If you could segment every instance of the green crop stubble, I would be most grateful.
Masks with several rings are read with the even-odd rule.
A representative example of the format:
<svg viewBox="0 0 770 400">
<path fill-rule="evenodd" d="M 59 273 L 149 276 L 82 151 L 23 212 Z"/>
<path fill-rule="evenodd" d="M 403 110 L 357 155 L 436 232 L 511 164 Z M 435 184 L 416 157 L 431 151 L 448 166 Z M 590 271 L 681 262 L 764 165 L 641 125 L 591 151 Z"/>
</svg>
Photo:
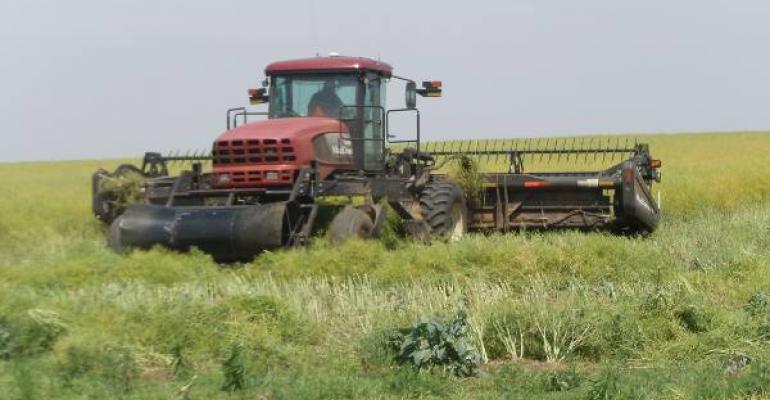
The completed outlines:
<svg viewBox="0 0 770 400">
<path fill-rule="evenodd" d="M 467 397 L 560 398 L 589 398 L 593 396 L 667 398 L 719 398 L 768 393 L 770 310 L 756 305 L 770 290 L 770 176 L 764 151 L 770 147 L 769 134 L 645 135 L 654 156 L 664 160 L 662 194 L 665 216 L 660 230 L 645 240 L 598 233 L 562 232 L 470 236 L 458 243 L 427 246 L 406 241 L 393 244 L 353 241 L 336 250 L 320 239 L 306 250 L 272 252 L 236 268 L 220 268 L 202 253 L 179 254 L 159 249 L 119 257 L 104 249 L 104 228 L 89 215 L 90 173 L 98 167 L 116 167 L 118 161 L 0 164 L 7 190 L 0 199 L 0 376 L 0 386 L 8 398 L 151 397 L 173 397 L 184 385 L 191 398 L 227 396 L 221 389 L 229 381 L 223 367 L 237 345 L 239 379 L 245 396 L 274 398 Z M 460 310 L 468 311 L 469 337 L 489 361 L 480 378 L 460 379 L 438 373 L 417 373 L 394 364 L 381 339 L 389 330 L 411 326 L 420 316 L 433 315 L 448 320 Z M 180 356 L 184 361 L 184 374 L 177 372 Z M 480 167 L 501 169 L 482 160 Z"/>
</svg>

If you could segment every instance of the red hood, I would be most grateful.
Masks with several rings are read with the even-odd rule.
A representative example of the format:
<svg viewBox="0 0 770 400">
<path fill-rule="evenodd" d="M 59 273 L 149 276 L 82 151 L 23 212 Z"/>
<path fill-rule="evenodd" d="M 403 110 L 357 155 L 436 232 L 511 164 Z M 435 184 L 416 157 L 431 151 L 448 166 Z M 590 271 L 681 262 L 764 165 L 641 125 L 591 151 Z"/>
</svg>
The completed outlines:
<svg viewBox="0 0 770 400">
<path fill-rule="evenodd" d="M 331 132 L 347 132 L 346 126 L 337 119 L 322 117 L 298 117 L 294 118 L 288 118 L 270 119 L 244 124 L 225 132 L 218 137 L 216 141 L 225 140 L 229 141 L 236 140 L 261 139 L 286 139 L 297 140 L 310 139 L 317 134 Z"/>
<path fill-rule="evenodd" d="M 227 176 L 227 180 L 215 181 L 215 186 L 220 188 L 235 187 L 261 187 L 287 185 L 291 184 L 297 171 L 302 167 L 311 165 L 314 159 L 313 139 L 324 133 L 347 132 L 346 125 L 335 119 L 323 117 L 298 117 L 294 118 L 270 119 L 241 125 L 220 135 L 215 142 L 212 150 L 214 175 L 218 177 Z M 320 179 L 324 179 L 335 170 L 342 168 L 352 168 L 347 164 L 332 164 L 320 161 L 317 166 Z"/>
</svg>

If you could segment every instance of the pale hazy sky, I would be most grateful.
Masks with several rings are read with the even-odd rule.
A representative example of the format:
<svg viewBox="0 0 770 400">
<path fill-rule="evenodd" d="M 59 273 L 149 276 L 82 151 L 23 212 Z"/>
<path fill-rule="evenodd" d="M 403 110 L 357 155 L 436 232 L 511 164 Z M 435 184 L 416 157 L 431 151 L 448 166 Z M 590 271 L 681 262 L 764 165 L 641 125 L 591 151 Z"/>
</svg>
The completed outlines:
<svg viewBox="0 0 770 400">
<path fill-rule="evenodd" d="M 586 133 L 751 130 L 770 130 L 770 0 L 599 0 L 429 1 L 234 1 L 1 0 L 0 15 L 0 161 L 140 156 L 145 150 L 206 149 L 224 127 L 225 108 L 247 104 L 246 89 L 262 81 L 264 65 L 274 60 L 311 56 L 317 52 L 378 57 L 394 66 L 397 74 L 417 79 L 443 79 L 444 98 L 420 100 L 426 138 L 515 137 Z M 403 94 L 391 92 L 388 97 L 399 105 Z"/>
</svg>

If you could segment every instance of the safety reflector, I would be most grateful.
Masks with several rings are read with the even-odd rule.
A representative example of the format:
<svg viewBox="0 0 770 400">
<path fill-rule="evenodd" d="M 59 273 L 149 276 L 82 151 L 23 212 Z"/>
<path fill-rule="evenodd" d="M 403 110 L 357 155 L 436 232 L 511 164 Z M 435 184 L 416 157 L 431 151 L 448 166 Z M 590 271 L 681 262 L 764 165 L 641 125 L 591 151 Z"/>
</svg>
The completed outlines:
<svg viewBox="0 0 770 400">
<path fill-rule="evenodd" d="M 629 184 L 633 182 L 633 171 L 631 168 L 627 168 L 625 171 L 625 182 Z"/>
<path fill-rule="evenodd" d="M 548 186 L 548 182 L 542 181 L 525 181 L 523 185 L 526 188 L 530 188 L 543 187 Z"/>
</svg>

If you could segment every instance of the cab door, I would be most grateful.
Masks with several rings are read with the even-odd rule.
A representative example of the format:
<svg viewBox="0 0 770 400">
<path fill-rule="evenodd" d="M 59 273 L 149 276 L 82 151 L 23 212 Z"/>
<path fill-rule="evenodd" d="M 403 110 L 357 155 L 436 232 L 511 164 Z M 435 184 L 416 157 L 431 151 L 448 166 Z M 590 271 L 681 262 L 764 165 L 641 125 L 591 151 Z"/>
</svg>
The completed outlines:
<svg viewBox="0 0 770 400">
<path fill-rule="evenodd" d="M 364 105 L 361 109 L 362 121 L 362 132 L 363 146 L 361 146 L 364 154 L 363 159 L 363 169 L 369 171 L 380 171 L 384 169 L 385 160 L 384 158 L 385 140 L 384 133 L 386 94 L 386 89 L 387 79 L 379 74 L 371 72 L 367 72 L 363 77 L 363 101 L 358 104 Z"/>
</svg>

